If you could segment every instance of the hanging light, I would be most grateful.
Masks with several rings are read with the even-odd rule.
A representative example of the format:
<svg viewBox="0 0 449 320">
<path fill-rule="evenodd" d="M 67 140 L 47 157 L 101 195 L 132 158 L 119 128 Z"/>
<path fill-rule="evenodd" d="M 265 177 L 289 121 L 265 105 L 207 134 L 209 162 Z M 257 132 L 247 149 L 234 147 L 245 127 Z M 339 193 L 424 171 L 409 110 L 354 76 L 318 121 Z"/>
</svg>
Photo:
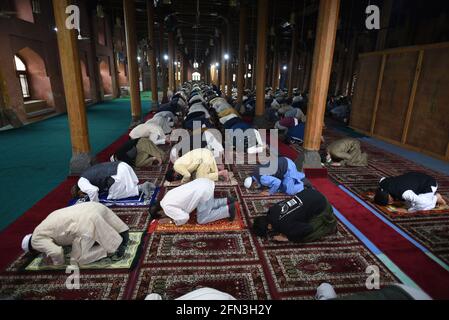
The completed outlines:
<svg viewBox="0 0 449 320">
<path fill-rule="evenodd" d="M 285 64 L 283 67 L 284 72 L 285 71 L 287 70 L 287 66 Z"/>
<path fill-rule="evenodd" d="M 165 53 L 163 57 L 165 61 L 168 61 L 169 57 L 167 54 L 166 55 Z"/>
<path fill-rule="evenodd" d="M 227 54 L 224 54 L 224 58 L 225 60 L 229 60 L 229 54 L 225 53 Z"/>
</svg>

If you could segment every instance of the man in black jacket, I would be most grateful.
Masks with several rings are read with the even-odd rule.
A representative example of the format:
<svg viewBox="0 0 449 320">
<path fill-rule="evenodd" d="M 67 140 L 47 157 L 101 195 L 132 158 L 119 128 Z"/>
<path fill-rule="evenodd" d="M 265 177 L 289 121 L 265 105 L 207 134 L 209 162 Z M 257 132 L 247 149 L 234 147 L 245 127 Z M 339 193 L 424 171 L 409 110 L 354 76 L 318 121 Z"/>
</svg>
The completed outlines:
<svg viewBox="0 0 449 320">
<path fill-rule="evenodd" d="M 399 209 L 400 212 L 413 212 L 425 210 L 432 210 L 438 205 L 446 205 L 445 201 L 440 194 L 436 193 L 438 186 L 437 181 L 432 177 L 426 174 L 418 172 L 410 172 L 399 176 L 386 178 L 381 178 L 374 200 L 376 204 L 383 206 L 395 203 L 393 201 L 406 201 L 408 209 Z"/>
<path fill-rule="evenodd" d="M 332 207 L 326 198 L 319 192 L 313 189 L 306 189 L 290 199 L 277 203 L 270 208 L 266 216 L 256 218 L 253 225 L 253 230 L 255 234 L 261 237 L 268 237 L 275 241 L 284 242 L 288 241 L 301 243 L 306 242 L 312 242 L 337 231 L 337 220 L 333 213 Z"/>
</svg>

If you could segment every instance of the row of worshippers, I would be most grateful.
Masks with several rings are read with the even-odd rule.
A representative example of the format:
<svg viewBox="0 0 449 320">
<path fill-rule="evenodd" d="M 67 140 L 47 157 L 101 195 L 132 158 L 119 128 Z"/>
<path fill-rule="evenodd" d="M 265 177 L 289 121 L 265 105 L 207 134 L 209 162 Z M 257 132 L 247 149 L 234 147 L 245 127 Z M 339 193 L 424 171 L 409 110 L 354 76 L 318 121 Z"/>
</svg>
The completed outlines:
<svg viewBox="0 0 449 320">
<path fill-rule="evenodd" d="M 53 265 L 62 265 L 67 263 L 64 251 L 64 246 L 71 246 L 70 259 L 70 265 L 87 265 L 108 256 L 115 260 L 120 260 L 124 255 L 129 239 L 129 228 L 112 210 L 100 203 L 101 197 L 105 195 L 106 200 L 116 200 L 134 197 L 143 194 L 146 199 L 151 197 L 156 187 L 150 181 L 139 185 L 139 180 L 132 167 L 145 167 L 155 164 L 162 164 L 165 158 L 165 154 L 158 146 L 167 142 L 166 135 L 170 133 L 177 122 L 176 110 L 184 104 L 184 95 L 180 94 L 168 104 L 161 107 L 158 113 L 149 121 L 133 129 L 130 133 L 130 140 L 124 143 L 111 157 L 111 162 L 94 165 L 81 174 L 77 182 L 72 188 L 72 197 L 89 200 L 78 204 L 54 211 L 50 214 L 34 229 L 33 233 L 25 236 L 22 241 L 22 249 L 26 252 L 40 252 L 44 254 L 46 263 Z"/>
</svg>

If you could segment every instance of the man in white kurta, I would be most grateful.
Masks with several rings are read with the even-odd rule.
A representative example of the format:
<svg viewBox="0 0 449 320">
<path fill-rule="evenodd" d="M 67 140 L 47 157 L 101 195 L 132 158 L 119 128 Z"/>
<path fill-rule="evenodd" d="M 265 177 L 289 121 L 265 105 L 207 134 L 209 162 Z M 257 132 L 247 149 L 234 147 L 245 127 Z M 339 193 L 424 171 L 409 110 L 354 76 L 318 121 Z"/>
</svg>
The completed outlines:
<svg viewBox="0 0 449 320">
<path fill-rule="evenodd" d="M 156 187 L 148 182 L 139 185 L 139 180 L 134 171 L 129 165 L 123 162 L 113 162 L 111 163 L 103 163 L 93 166 L 82 173 L 77 185 L 80 191 L 88 196 L 90 201 L 99 202 L 99 194 L 102 192 L 108 192 L 107 200 L 119 200 L 138 196 L 142 191 L 147 198 L 151 196 L 152 192 Z"/>
<path fill-rule="evenodd" d="M 189 220 L 191 211 L 197 210 L 197 220 L 198 224 L 205 224 L 219 220 L 229 218 L 233 220 L 235 215 L 235 200 L 226 198 L 215 199 L 214 196 L 215 183 L 209 179 L 201 178 L 168 191 L 160 203 L 160 205 L 166 215 L 178 226 L 186 224 Z"/>
<path fill-rule="evenodd" d="M 162 127 L 156 124 L 152 123 L 144 123 L 137 126 L 133 129 L 130 131 L 129 135 L 131 139 L 148 138 L 155 144 L 158 145 L 162 145 L 166 143 L 167 139 L 164 131 Z"/>
<path fill-rule="evenodd" d="M 146 124 L 153 124 L 162 128 L 165 134 L 167 134 L 171 133 L 175 124 L 177 118 L 176 117 L 171 111 L 165 111 L 157 113 L 152 119 L 146 121 Z"/>
<path fill-rule="evenodd" d="M 119 251 L 123 254 L 125 250 L 119 250 L 123 241 L 123 246 L 125 246 L 128 238 L 127 232 L 129 228 L 112 210 L 101 204 L 93 202 L 88 202 L 57 210 L 52 213 L 36 227 L 32 235 L 26 236 L 22 243 L 22 247 L 25 251 L 34 250 L 45 254 L 53 265 L 63 265 L 65 261 L 64 257 L 63 246 L 72 246 L 70 264 L 85 265 L 97 261 L 107 256 L 112 255 Z"/>
</svg>

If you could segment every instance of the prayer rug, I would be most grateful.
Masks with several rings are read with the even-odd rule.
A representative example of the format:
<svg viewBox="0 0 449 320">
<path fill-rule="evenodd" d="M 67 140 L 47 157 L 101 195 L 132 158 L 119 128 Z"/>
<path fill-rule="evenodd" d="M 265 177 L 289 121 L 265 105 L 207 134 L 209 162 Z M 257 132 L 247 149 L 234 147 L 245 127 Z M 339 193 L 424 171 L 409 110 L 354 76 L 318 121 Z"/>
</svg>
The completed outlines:
<svg viewBox="0 0 449 320">
<path fill-rule="evenodd" d="M 221 180 L 215 182 L 215 186 L 217 187 L 236 186 L 240 183 L 232 176 L 230 180 L 229 181 L 225 181 Z M 167 188 L 173 187 L 177 187 L 185 184 L 180 181 L 172 181 L 174 182 L 165 181 L 164 183 L 164 187 L 169 187 Z"/>
<path fill-rule="evenodd" d="M 148 199 L 141 192 L 139 196 L 116 200 L 107 200 L 107 194 L 101 194 L 99 197 L 99 201 L 103 204 L 108 207 L 149 207 L 154 200 L 157 196 L 159 190 L 157 187 L 153 192 L 152 196 Z M 77 199 L 72 199 L 68 205 L 70 206 L 90 201 L 88 197 Z"/>
<path fill-rule="evenodd" d="M 119 260 L 115 260 L 111 257 L 106 257 L 93 263 L 78 267 L 81 269 L 89 270 L 100 269 L 106 270 L 115 269 L 131 269 L 135 264 L 141 254 L 142 241 L 144 234 L 143 232 L 129 232 L 129 242 L 124 255 L 122 259 Z M 70 255 L 71 247 L 65 247 L 64 250 L 66 263 L 61 266 L 54 266 L 43 263 L 43 255 L 24 254 L 6 270 L 10 272 L 23 270 L 30 272 L 41 272 L 48 271 L 65 270 L 70 264 Z"/>
<path fill-rule="evenodd" d="M 79 282 L 80 288 L 75 290 L 67 287 L 68 274 L 62 273 L 55 275 L 0 275 L 0 300 L 116 300 L 124 298 L 125 289 L 128 278 L 128 274 L 88 274 L 81 272 Z"/>
<path fill-rule="evenodd" d="M 151 223 L 148 229 L 148 233 L 152 233 L 154 232 L 161 233 L 165 232 L 174 233 L 179 233 L 198 232 L 196 233 L 213 232 L 236 231 L 243 230 L 245 225 L 244 221 L 242 217 L 240 205 L 236 205 L 236 215 L 234 221 L 229 221 L 226 219 L 219 220 L 214 222 L 203 225 L 198 224 L 196 221 L 196 212 L 191 213 L 189 221 L 185 224 L 181 226 L 177 226 L 174 224 L 159 224 L 156 219 Z"/>
<path fill-rule="evenodd" d="M 390 205 L 386 206 L 381 206 L 374 203 L 374 199 L 375 193 L 373 192 L 366 192 L 361 195 L 362 199 L 368 202 L 373 206 L 374 206 L 385 215 L 392 218 L 403 217 L 425 216 L 436 215 L 449 215 L 449 205 L 441 206 L 437 207 L 432 210 L 425 211 L 409 212 L 401 212 L 397 209 L 407 209 L 404 202 L 397 201 Z"/>
<path fill-rule="evenodd" d="M 267 300 L 271 299 L 267 282 L 265 278 L 262 266 L 258 264 L 251 264 L 247 265 L 203 266 L 193 266 L 185 267 L 181 266 L 173 267 L 162 266 L 148 267 L 143 267 L 140 271 L 137 279 L 137 283 L 132 294 L 132 299 L 143 300 L 149 293 L 157 293 L 161 295 L 163 300 L 172 300 L 201 287 L 210 287 L 227 293 L 239 300 Z"/>
<path fill-rule="evenodd" d="M 112 209 L 117 216 L 121 218 L 124 223 L 130 228 L 130 231 L 139 231 L 146 232 L 148 227 L 150 218 L 149 211 L 147 207 L 116 207 Z"/>
<path fill-rule="evenodd" d="M 155 233 L 151 235 L 148 246 L 145 253 L 144 264 L 166 263 L 190 263 L 194 264 L 203 263 L 245 263 L 258 261 L 258 254 L 252 237 L 249 231 L 242 231 L 240 232 L 212 233 L 198 233 L 166 234 Z"/>
</svg>

